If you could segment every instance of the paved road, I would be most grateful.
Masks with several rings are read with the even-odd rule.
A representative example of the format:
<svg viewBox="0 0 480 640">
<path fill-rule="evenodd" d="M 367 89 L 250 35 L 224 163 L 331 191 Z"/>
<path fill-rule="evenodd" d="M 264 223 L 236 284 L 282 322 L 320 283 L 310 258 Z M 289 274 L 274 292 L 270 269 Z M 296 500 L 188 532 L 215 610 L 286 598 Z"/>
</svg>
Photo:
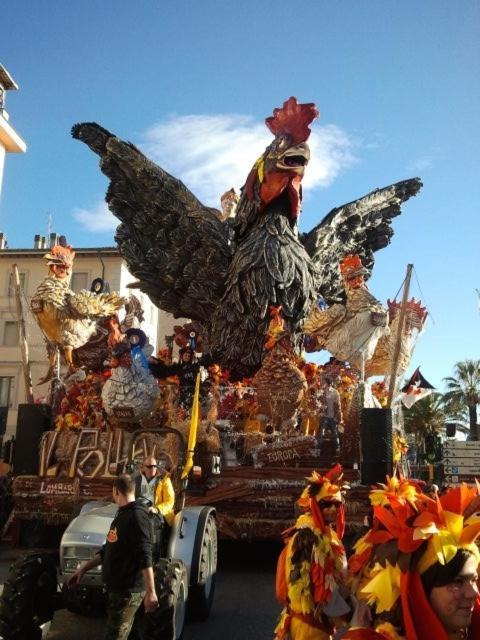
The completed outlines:
<svg viewBox="0 0 480 640">
<path fill-rule="evenodd" d="M 249 544 L 239 543 L 221 542 L 219 550 L 219 564 L 214 605 L 209 620 L 203 623 L 188 623 L 184 640 L 269 640 L 272 636 L 272 632 L 279 609 L 274 597 L 275 564 L 280 547 L 274 544 L 256 543 Z M 89 619 L 64 611 L 60 611 L 56 613 L 48 635 L 48 640 L 102 640 L 104 627 L 104 618 Z M 0 562 L 0 581 L 3 582 L 10 554 L 4 554 L 3 562 Z"/>
</svg>

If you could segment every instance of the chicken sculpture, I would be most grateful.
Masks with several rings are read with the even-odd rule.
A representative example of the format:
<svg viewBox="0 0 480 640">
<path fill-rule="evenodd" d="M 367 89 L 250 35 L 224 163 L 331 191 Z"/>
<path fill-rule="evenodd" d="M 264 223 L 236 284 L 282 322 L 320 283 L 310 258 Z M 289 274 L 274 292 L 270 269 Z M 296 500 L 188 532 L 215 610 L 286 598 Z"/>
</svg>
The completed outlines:
<svg viewBox="0 0 480 640">
<path fill-rule="evenodd" d="M 301 344 L 303 323 L 320 294 L 329 303 L 342 301 L 345 296 L 338 264 L 346 254 L 358 254 L 369 272 L 373 265 L 373 252 L 387 245 L 392 234 L 391 219 L 400 213 L 400 204 L 417 193 L 421 186 L 420 179 L 410 179 L 373 192 L 361 199 L 333 210 L 309 233 L 300 235 L 297 227 L 302 197 L 301 183 L 310 154 L 307 142 L 311 123 L 319 114 L 314 104 L 300 104 L 292 96 L 265 121 L 275 138 L 254 165 L 243 188 L 233 224 L 234 232 L 232 239 L 230 221 L 221 221 L 210 208 L 206 207 L 178 180 L 150 161 L 134 146 L 121 140 L 95 123 L 76 124 L 72 130 L 73 137 L 82 141 L 101 157 L 100 168 L 111 180 L 106 197 L 110 210 L 123 222 L 116 231 L 116 240 L 130 270 L 138 280 L 134 285 L 147 293 L 156 305 L 177 317 L 188 317 L 195 323 L 204 340 L 204 350 L 236 377 L 251 375 L 260 367 L 269 320 L 269 307 L 280 305 L 287 328 L 296 347 Z"/>
<path fill-rule="evenodd" d="M 359 257 L 355 255 L 347 255 L 340 264 L 340 271 L 343 277 L 346 296 L 345 304 L 335 303 L 326 309 L 321 311 L 318 307 L 313 308 L 309 316 L 304 323 L 304 332 L 311 338 L 315 338 L 316 345 L 315 350 L 325 348 L 338 360 L 351 362 L 357 359 L 361 364 L 361 359 L 368 360 L 374 353 L 378 340 L 389 332 L 387 327 L 388 321 L 388 313 L 369 291 L 364 281 L 365 275 L 369 274 L 363 266 Z"/>
<path fill-rule="evenodd" d="M 114 315 L 127 301 L 115 293 L 95 295 L 88 291 L 73 292 L 70 288 L 70 279 L 75 253 L 70 246 L 55 245 L 44 257 L 47 261 L 49 272 L 37 289 L 31 300 L 31 308 L 47 342 L 47 348 L 49 355 L 49 370 L 38 384 L 42 384 L 53 378 L 55 373 L 56 347 L 60 349 L 70 371 L 74 370 L 73 355 L 74 350 L 84 346 L 99 333 L 106 332 L 101 326 L 101 319 Z"/>
</svg>

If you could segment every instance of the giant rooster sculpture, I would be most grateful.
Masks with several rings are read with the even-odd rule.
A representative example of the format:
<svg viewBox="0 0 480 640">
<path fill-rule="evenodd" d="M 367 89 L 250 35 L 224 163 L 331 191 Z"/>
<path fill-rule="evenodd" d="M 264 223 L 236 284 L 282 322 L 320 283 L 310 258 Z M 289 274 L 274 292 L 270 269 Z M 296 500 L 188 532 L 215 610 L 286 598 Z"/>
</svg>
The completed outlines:
<svg viewBox="0 0 480 640">
<path fill-rule="evenodd" d="M 78 124 L 72 128 L 72 136 L 84 142 L 101 157 L 100 168 L 111 179 L 106 198 L 110 209 L 122 222 L 116 233 L 116 240 L 130 270 L 138 281 L 135 285 L 148 294 L 156 305 L 175 316 L 191 318 L 204 338 L 204 350 L 236 376 L 251 375 L 261 366 L 270 305 L 281 305 L 283 318 L 296 346 L 300 346 L 303 322 L 320 295 L 329 303 L 344 299 L 344 290 L 338 264 L 346 254 L 358 254 L 369 272 L 373 265 L 373 252 L 387 245 L 393 232 L 390 225 L 391 219 L 400 213 L 400 204 L 417 193 L 421 186 L 420 179 L 406 180 L 382 189 L 332 211 L 310 233 L 299 235 L 297 226 L 302 196 L 301 183 L 310 153 L 306 142 L 310 133 L 309 125 L 319 114 L 314 104 L 299 104 L 293 96 L 265 122 L 275 138 L 254 165 L 243 188 L 234 223 L 234 236 L 232 241 L 229 223 L 220 221 L 213 211 L 201 203 L 181 182 L 150 161 L 132 144 L 124 142 L 94 122 Z"/>
</svg>

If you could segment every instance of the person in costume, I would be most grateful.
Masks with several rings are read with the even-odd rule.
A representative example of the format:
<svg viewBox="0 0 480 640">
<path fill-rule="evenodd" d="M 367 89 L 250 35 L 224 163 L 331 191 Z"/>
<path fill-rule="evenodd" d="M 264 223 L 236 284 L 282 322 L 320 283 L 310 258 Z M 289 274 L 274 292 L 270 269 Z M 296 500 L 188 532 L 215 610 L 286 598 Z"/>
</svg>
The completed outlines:
<svg viewBox="0 0 480 640">
<path fill-rule="evenodd" d="M 308 483 L 297 503 L 304 511 L 291 529 L 286 531 L 284 535 L 286 545 L 280 556 L 277 567 L 276 592 L 277 598 L 284 605 L 275 632 L 275 640 L 329 640 L 334 632 L 336 625 L 351 610 L 342 596 L 347 564 L 345 551 L 342 541 L 345 525 L 345 516 L 342 480 L 343 468 L 337 464 L 323 476 L 316 471 L 307 479 Z"/>
<path fill-rule="evenodd" d="M 351 587 L 359 604 L 344 640 L 480 640 L 480 601 L 477 583 L 480 554 L 475 541 L 480 533 L 480 498 L 477 490 L 464 485 L 450 489 L 442 495 L 431 497 L 422 492 L 418 485 L 401 477 L 387 478 L 387 484 L 371 492 L 370 497 L 374 511 L 372 528 L 356 543 L 354 555 L 348 560 L 352 581 Z"/>
<path fill-rule="evenodd" d="M 200 359 L 196 359 L 194 349 L 189 346 L 180 349 L 179 354 L 180 360 L 178 363 L 166 364 L 155 358 L 150 358 L 149 363 L 149 367 L 151 372 L 155 378 L 166 378 L 172 376 L 178 376 L 180 389 L 179 392 L 179 405 L 188 410 L 191 408 L 195 386 L 196 378 L 201 366 L 207 366 L 212 363 L 209 357 L 203 355 Z M 205 392 L 202 384 L 201 393 Z"/>
</svg>

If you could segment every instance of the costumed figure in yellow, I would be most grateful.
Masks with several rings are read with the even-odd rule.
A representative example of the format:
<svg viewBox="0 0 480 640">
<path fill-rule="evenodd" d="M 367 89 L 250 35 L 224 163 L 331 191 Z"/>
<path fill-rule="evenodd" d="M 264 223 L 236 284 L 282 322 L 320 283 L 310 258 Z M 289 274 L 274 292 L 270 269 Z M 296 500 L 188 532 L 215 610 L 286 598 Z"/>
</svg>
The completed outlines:
<svg viewBox="0 0 480 640">
<path fill-rule="evenodd" d="M 307 479 L 308 484 L 296 504 L 306 510 L 297 520 L 293 528 L 285 532 L 285 547 L 280 556 L 277 567 L 276 596 L 284 605 L 275 633 L 275 640 L 327 640 L 331 638 L 337 623 L 351 610 L 339 591 L 345 580 L 347 561 L 342 539 L 345 526 L 345 519 L 343 491 L 346 487 L 341 485 L 343 469 L 337 464 L 323 476 L 316 471 Z"/>
<path fill-rule="evenodd" d="M 477 490 L 463 485 L 450 489 L 442 495 L 426 496 L 416 482 L 400 477 L 387 478 L 387 483 L 369 493 L 373 509 L 373 527 L 355 544 L 355 554 L 349 558 L 352 597 L 358 604 L 347 633 L 342 637 L 346 640 L 478 640 L 480 636 L 480 598 L 477 584 L 480 555 L 476 541 L 480 533 L 480 498 Z"/>
</svg>

